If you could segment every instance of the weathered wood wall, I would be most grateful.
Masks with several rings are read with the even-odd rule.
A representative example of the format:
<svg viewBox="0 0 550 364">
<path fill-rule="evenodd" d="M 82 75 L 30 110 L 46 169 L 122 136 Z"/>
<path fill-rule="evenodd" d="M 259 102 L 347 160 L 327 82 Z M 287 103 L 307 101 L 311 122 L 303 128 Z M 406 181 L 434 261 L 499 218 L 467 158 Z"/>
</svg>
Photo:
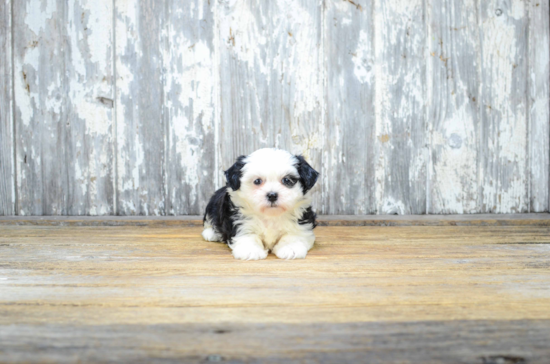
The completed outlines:
<svg viewBox="0 0 550 364">
<path fill-rule="evenodd" d="M 270 145 L 304 154 L 323 175 L 314 191 L 316 208 L 322 214 L 415 214 L 544 212 L 549 208 L 550 103 L 549 0 L 289 0 L 267 1 L 241 0 L 107 0 L 0 0 L 0 215 L 164 215 L 201 214 L 212 192 L 223 183 L 223 172 L 237 156 Z"/>
</svg>

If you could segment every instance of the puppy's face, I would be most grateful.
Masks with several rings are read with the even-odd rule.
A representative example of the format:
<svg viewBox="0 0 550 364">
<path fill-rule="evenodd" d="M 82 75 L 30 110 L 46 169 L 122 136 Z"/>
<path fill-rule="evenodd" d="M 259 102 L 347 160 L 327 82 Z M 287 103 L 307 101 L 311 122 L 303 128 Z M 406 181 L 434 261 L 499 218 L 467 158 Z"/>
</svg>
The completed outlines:
<svg viewBox="0 0 550 364">
<path fill-rule="evenodd" d="M 247 157 L 240 157 L 237 161 L 226 173 L 227 181 L 238 201 L 245 204 L 256 213 L 271 216 L 277 216 L 291 210 L 304 199 L 304 197 L 317 181 L 318 173 L 300 156 L 295 156 L 283 150 L 266 148 L 258 150 Z"/>
</svg>

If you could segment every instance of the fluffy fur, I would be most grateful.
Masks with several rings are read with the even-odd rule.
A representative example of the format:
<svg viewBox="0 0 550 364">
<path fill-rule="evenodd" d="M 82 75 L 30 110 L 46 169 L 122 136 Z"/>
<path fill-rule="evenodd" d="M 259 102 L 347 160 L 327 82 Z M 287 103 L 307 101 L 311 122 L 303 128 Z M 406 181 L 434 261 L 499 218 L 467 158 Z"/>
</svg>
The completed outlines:
<svg viewBox="0 0 550 364">
<path fill-rule="evenodd" d="M 255 260 L 266 258 L 269 250 L 282 259 L 305 258 L 315 241 L 314 232 L 316 215 L 311 208 L 310 190 L 315 184 L 319 174 L 308 164 L 302 156 L 295 156 L 283 150 L 267 148 L 258 150 L 248 156 L 242 156 L 225 172 L 227 185 L 215 192 L 207 206 L 204 217 L 204 229 L 202 235 L 206 241 L 217 241 L 227 243 L 236 259 Z"/>
</svg>

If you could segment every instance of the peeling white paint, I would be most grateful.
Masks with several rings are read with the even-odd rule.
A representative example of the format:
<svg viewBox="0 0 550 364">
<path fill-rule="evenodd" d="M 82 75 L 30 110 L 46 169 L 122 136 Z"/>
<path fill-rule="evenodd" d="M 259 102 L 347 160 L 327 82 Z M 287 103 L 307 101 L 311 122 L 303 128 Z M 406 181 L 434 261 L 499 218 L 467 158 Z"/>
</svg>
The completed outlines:
<svg viewBox="0 0 550 364">
<path fill-rule="evenodd" d="M 483 191 L 483 198 L 487 211 L 498 212 L 525 212 L 528 208 L 527 180 L 525 176 L 527 169 L 527 125 L 525 97 L 519 90 L 525 85 L 525 81 L 519 81 L 524 72 L 519 65 L 522 55 L 518 53 L 520 46 L 518 39 L 523 35 L 522 24 L 525 14 L 524 6 L 513 0 L 511 9 L 498 9 L 493 2 L 487 5 L 486 14 L 481 26 L 482 58 L 483 75 L 491 84 L 483 87 L 483 116 L 488 129 L 489 151 L 494 156 L 488 168 L 481 170 L 486 179 Z M 523 19 L 519 21 L 511 19 Z"/>
<path fill-rule="evenodd" d="M 21 173 L 18 179 L 19 206 L 23 214 L 87 214 L 91 211 L 109 213 L 110 200 L 106 189 L 111 190 L 109 169 L 99 164 L 97 160 L 108 159 L 105 148 L 113 142 L 110 135 L 111 111 L 95 100 L 97 96 L 109 96 L 112 92 L 111 85 L 103 80 L 111 78 L 111 39 L 95 39 L 91 34 L 95 31 L 110 34 L 112 27 L 112 3 L 103 3 L 96 6 L 104 10 L 94 19 L 94 5 L 87 2 L 70 2 L 61 10 L 57 8 L 58 2 L 46 0 L 32 0 L 19 4 L 14 4 L 16 20 L 22 27 L 14 36 L 15 56 L 15 100 L 19 113 L 17 129 L 19 133 L 17 163 Z M 85 129 L 88 120 L 93 128 Z M 97 64 L 90 64 L 99 55 Z M 66 158 L 67 153 L 75 154 Z"/>
<path fill-rule="evenodd" d="M 57 10 L 56 5 L 56 0 L 41 0 L 38 5 L 36 1 L 31 1 L 27 0 L 26 5 L 26 14 L 25 23 L 29 28 L 37 37 L 44 29 L 49 19 L 51 19 L 54 13 Z"/>
<path fill-rule="evenodd" d="M 392 215 L 396 214 L 399 215 L 407 214 L 408 208 L 406 208 L 404 203 L 400 200 L 395 200 L 394 198 L 390 197 L 386 197 L 385 199 L 384 197 L 384 202 L 380 205 L 379 210 L 380 208 L 379 214 L 383 214 Z"/>
<path fill-rule="evenodd" d="M 365 31 L 361 29 L 358 42 L 357 47 L 353 55 L 352 60 L 354 64 L 354 73 L 358 80 L 362 83 L 370 82 L 372 78 L 372 64 L 369 64 L 370 56 L 372 52 L 370 48 L 370 41 L 369 37 Z"/>
<path fill-rule="evenodd" d="M 56 163 L 48 153 L 59 143 L 69 143 L 76 156 L 69 167 L 73 176 L 74 210 L 94 214 L 109 214 L 104 179 L 113 178 L 112 143 L 117 143 L 117 191 L 135 199 L 121 198 L 119 210 L 125 213 L 178 214 L 205 204 L 204 182 L 213 179 L 220 185 L 228 154 L 257 145 L 274 145 L 304 154 L 324 174 L 315 192 L 318 209 L 329 212 L 335 206 L 344 206 L 345 211 L 391 213 L 421 212 L 422 199 L 430 200 L 428 213 L 451 213 L 544 211 L 548 209 L 548 137 L 548 101 L 548 3 L 509 1 L 445 3 L 441 11 L 447 22 L 441 42 L 454 41 L 453 45 L 439 44 L 438 34 L 431 32 L 438 2 L 376 0 L 368 12 L 344 1 L 306 3 L 287 0 L 277 0 L 267 6 L 254 6 L 238 0 L 220 1 L 194 0 L 185 4 L 167 3 L 167 13 L 141 13 L 140 7 L 149 6 L 136 0 L 116 0 L 117 48 L 112 52 L 113 2 L 69 2 L 61 15 L 54 0 L 34 0 L 15 4 L 23 29 L 16 31 L 14 85 L 18 135 L 18 190 L 31 183 L 50 186 L 55 196 L 59 178 L 46 175 Z M 166 135 L 158 170 L 151 170 L 147 133 L 129 121 L 156 105 L 141 94 L 148 82 L 162 83 L 163 105 L 156 121 Z M 367 121 L 365 113 L 375 114 L 372 135 L 361 129 L 357 133 L 365 148 L 375 145 L 374 175 L 365 176 L 367 161 L 363 166 L 346 150 L 350 125 Z M 373 190 L 356 195 L 323 187 L 322 201 L 320 188 L 333 180 L 344 181 L 358 190 L 369 178 L 373 179 Z M 336 24 L 352 34 L 333 55 L 328 49 L 327 31 Z M 22 214 L 32 214 L 42 195 L 22 192 Z M 156 178 L 147 179 L 157 173 L 172 205 L 151 198 Z M 113 60 L 117 70 L 117 130 L 112 130 L 115 115 L 108 102 L 113 95 Z M 162 20 L 156 43 L 143 37 L 150 21 Z M 357 172 L 341 177 L 331 169 L 338 165 L 358 166 Z M 160 80 L 144 79 L 157 70 L 146 69 L 136 59 L 146 60 L 151 68 L 161 65 Z M 330 107 L 346 111 L 327 113 L 327 81 L 334 89 Z M 50 213 L 61 213 L 65 207 L 55 201 Z M 478 76 L 481 92 L 466 81 Z M 327 17 L 327 6 L 337 10 L 339 17 Z M 230 68 L 232 84 L 220 76 Z M 374 89 L 374 106 L 364 94 Z M 471 49 L 471 61 L 458 52 Z M 346 69 L 332 78 L 335 65 Z M 233 135 L 223 128 L 234 122 Z M 214 153 L 213 167 L 204 167 Z M 61 138 L 60 129 L 75 140 Z M 531 40 L 528 49 L 523 43 L 526 36 Z M 431 79 L 432 73 L 448 79 Z M 447 98 L 431 105 L 440 95 Z M 360 206 L 367 198 L 372 206 Z M 429 125 L 421 124 L 426 113 Z M 339 63 L 327 62 L 334 55 Z M 532 87 L 522 95 L 524 85 Z M 373 20 L 374 40 L 370 28 Z"/>
<path fill-rule="evenodd" d="M 248 63 L 249 67 L 257 67 L 262 74 L 268 75 L 266 64 L 257 54 L 255 50 L 264 46 L 267 44 L 267 38 L 263 35 L 262 26 L 266 22 L 265 18 L 259 20 L 255 18 L 251 10 L 245 2 L 239 1 L 228 1 L 225 6 L 226 12 L 230 12 L 232 16 L 221 16 L 220 21 L 220 26 L 221 42 L 227 47 L 231 48 L 234 55 L 241 61 Z"/>
<path fill-rule="evenodd" d="M 0 216 L 13 215 L 16 213 L 16 165 L 14 158 L 15 152 L 15 136 L 13 132 L 13 122 L 14 112 L 11 92 L 6 92 L 2 91 L 0 94 L 0 205 Z M 2 49 L 2 53 L 0 53 L 0 89 L 5 90 L 13 90 L 13 71 L 11 42 L 12 40 L 12 22 L 11 13 L 6 9 L 11 9 L 12 5 L 11 0 L 0 3 L 0 41 L 0 49 Z M 0 276 L 0 280 L 7 279 Z"/>
<path fill-rule="evenodd" d="M 428 166 L 430 175 L 427 180 L 427 191 L 429 198 L 428 212 L 440 214 L 457 213 L 474 213 L 480 211 L 478 157 L 480 157 L 478 146 L 481 129 L 479 125 L 479 80 L 482 76 L 477 72 L 480 56 L 480 46 L 477 30 L 477 20 L 475 16 L 476 3 L 472 1 L 458 3 L 433 3 L 429 8 L 429 17 L 434 19 L 429 30 L 427 46 L 428 68 L 427 74 L 428 86 L 429 143 L 430 161 Z M 453 32 L 448 32 L 450 22 Z"/>
<path fill-rule="evenodd" d="M 444 121 L 445 129 L 445 135 L 438 131 L 433 131 L 432 147 L 437 149 L 437 162 L 433 166 L 433 183 L 438 187 L 434 192 L 438 194 L 433 197 L 433 210 L 442 213 L 475 213 L 478 208 L 478 202 L 474 193 L 477 192 L 477 154 L 475 146 L 475 131 L 471 115 L 464 104 L 450 118 Z"/>
<path fill-rule="evenodd" d="M 548 81 L 550 77 L 550 15 L 550 2 L 529 2 L 529 25 L 529 70 L 528 74 L 530 87 L 528 91 L 532 106 L 528 112 L 530 124 L 529 142 L 530 146 L 529 154 L 530 162 L 530 212 L 537 212 L 548 211 L 550 200 L 549 180 L 550 176 L 550 152 L 550 138 L 540 137 L 546 135 L 550 135 L 550 86 Z"/>
<path fill-rule="evenodd" d="M 14 89 L 15 93 L 16 107 L 19 113 L 21 121 L 25 127 L 28 127 L 34 115 L 34 109 L 31 104 L 32 100 L 37 97 L 36 93 L 29 92 L 30 86 L 28 86 L 24 76 L 22 72 L 18 72 L 15 77 L 15 85 Z"/>
<path fill-rule="evenodd" d="M 420 21 L 425 6 L 421 0 L 410 1 L 406 0 L 389 2 L 381 0 L 375 1 L 374 36 L 375 62 L 375 114 L 377 159 L 375 165 L 375 199 L 377 206 L 377 213 L 425 213 L 426 157 L 423 145 L 414 145 L 415 134 L 424 135 L 425 131 L 418 121 L 424 118 L 425 81 L 423 78 L 425 27 Z M 408 181 L 402 179 L 408 176 Z M 400 157 L 396 158 L 396 152 Z"/>
</svg>

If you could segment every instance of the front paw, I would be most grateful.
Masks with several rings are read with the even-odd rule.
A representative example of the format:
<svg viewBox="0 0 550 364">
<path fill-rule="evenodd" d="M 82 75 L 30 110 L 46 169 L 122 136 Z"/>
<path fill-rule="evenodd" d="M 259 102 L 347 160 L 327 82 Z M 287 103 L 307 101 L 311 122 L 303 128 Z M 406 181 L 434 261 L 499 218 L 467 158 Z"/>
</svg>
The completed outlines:
<svg viewBox="0 0 550 364">
<path fill-rule="evenodd" d="M 268 256 L 268 251 L 261 248 L 257 246 L 249 245 L 251 246 L 238 246 L 232 249 L 232 253 L 235 259 L 246 260 L 257 260 L 264 259 Z"/>
<path fill-rule="evenodd" d="M 262 243 L 258 239 L 246 238 L 242 238 L 233 242 L 231 246 L 232 252 L 235 259 L 246 260 L 256 260 L 265 259 L 268 254 L 268 250 L 265 249 Z"/>
<path fill-rule="evenodd" d="M 282 245 L 278 244 L 274 247 L 273 251 L 278 258 L 283 259 L 289 260 L 294 259 L 303 259 L 306 257 L 308 250 L 307 246 L 301 242 L 295 242 L 293 243 L 289 243 Z"/>
</svg>

